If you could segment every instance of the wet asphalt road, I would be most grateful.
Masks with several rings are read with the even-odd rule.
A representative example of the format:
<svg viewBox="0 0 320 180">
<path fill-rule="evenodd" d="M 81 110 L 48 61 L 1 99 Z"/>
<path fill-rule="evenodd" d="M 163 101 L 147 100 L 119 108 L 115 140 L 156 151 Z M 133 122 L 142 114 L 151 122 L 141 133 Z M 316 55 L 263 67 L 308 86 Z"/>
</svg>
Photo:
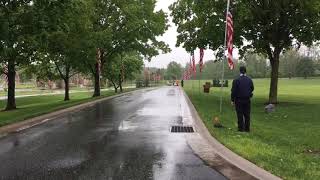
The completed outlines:
<svg viewBox="0 0 320 180">
<path fill-rule="evenodd" d="M 41 125 L 0 139 L 0 179 L 54 179 L 61 180 L 86 179 L 107 180 L 112 179 L 131 180 L 157 179 L 164 180 L 189 180 L 225 179 L 222 175 L 205 165 L 203 161 L 196 156 L 188 144 L 184 134 L 170 133 L 170 126 L 175 125 L 180 125 L 189 123 L 183 118 L 183 112 L 181 102 L 181 91 L 176 87 L 164 87 L 159 89 L 140 91 L 102 102 L 84 110 L 67 115 Z"/>
</svg>

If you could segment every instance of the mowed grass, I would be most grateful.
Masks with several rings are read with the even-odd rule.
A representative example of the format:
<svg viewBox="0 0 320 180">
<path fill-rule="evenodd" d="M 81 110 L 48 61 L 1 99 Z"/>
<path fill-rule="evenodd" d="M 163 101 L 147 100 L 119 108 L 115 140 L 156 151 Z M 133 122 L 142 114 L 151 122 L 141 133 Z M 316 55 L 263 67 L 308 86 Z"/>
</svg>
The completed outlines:
<svg viewBox="0 0 320 180">
<path fill-rule="evenodd" d="M 63 101 L 65 95 L 56 95 L 38 96 L 32 97 L 16 98 L 16 102 L 18 109 L 13 111 L 0 111 L 0 126 L 2 126 L 10 124 L 28 119 L 34 117 L 62 109 L 90 101 L 101 98 L 111 96 L 117 94 L 112 90 L 107 91 L 101 91 L 102 96 L 100 97 L 92 98 L 92 92 L 87 92 L 71 93 L 70 96 L 71 100 L 67 102 Z M 7 100 L 0 100 L 0 107 L 4 109 Z M 135 89 L 124 89 L 125 92 L 131 91 Z"/>
<path fill-rule="evenodd" d="M 252 112 L 251 116 L 252 120 L 251 124 L 252 132 L 249 134 L 237 132 L 237 122 L 234 108 L 230 104 L 230 87 L 223 90 L 223 114 L 219 113 L 220 88 L 212 88 L 210 94 L 199 93 L 199 88 L 198 81 L 187 81 L 185 84 L 185 90 L 195 106 L 202 119 L 213 136 L 226 146 L 238 154 L 261 167 L 284 179 L 297 179 L 316 180 L 320 179 L 320 83 L 320 79 L 279 79 L 279 101 L 281 102 L 276 108 L 276 112 L 269 114 L 264 113 L 264 103 L 267 102 L 270 81 L 266 79 L 258 79 L 254 80 L 255 86 L 254 97 L 252 100 Z M 215 115 L 219 117 L 222 123 L 225 128 L 219 129 L 213 128 L 212 119 Z M 205 81 L 201 81 L 202 86 Z"/>
</svg>

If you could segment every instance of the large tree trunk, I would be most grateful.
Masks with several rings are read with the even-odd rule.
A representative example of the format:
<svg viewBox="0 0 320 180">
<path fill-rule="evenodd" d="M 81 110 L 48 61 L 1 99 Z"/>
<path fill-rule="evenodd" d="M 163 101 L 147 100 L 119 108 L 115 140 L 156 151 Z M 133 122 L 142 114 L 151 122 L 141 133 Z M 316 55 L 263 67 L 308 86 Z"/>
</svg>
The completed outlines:
<svg viewBox="0 0 320 180">
<path fill-rule="evenodd" d="M 70 100 L 69 91 L 70 87 L 69 89 L 69 77 L 68 77 L 64 79 L 65 85 L 65 94 L 64 101 L 69 101 Z"/>
<path fill-rule="evenodd" d="M 116 84 L 115 85 L 114 81 L 111 80 L 112 85 L 113 84 L 115 92 L 116 94 L 118 92 L 118 88 Z"/>
<path fill-rule="evenodd" d="M 101 65 L 102 61 L 101 63 L 103 57 L 102 52 L 100 48 L 98 48 L 96 54 L 95 72 L 94 75 L 94 92 L 93 97 L 97 97 L 101 95 L 100 88 L 101 85 L 100 84 Z"/>
<path fill-rule="evenodd" d="M 120 91 L 122 94 L 123 90 L 122 83 L 121 74 L 119 76 L 119 83 Z"/>
<path fill-rule="evenodd" d="M 68 101 L 70 100 L 69 91 L 69 82 L 70 76 L 69 78 L 70 74 L 70 67 L 67 66 L 66 69 L 66 74 L 64 79 L 65 87 L 65 94 L 64 101 Z"/>
<path fill-rule="evenodd" d="M 13 60 L 9 60 L 8 65 L 8 71 L 7 75 L 8 81 L 8 95 L 6 108 L 5 111 L 12 110 L 16 109 L 15 94 L 15 77 L 16 73 L 15 68 L 15 61 Z"/>
<path fill-rule="evenodd" d="M 279 55 L 275 55 L 273 59 L 270 59 L 271 65 L 271 80 L 270 84 L 269 99 L 269 103 L 273 104 L 277 104 L 278 102 L 278 98 L 277 100 L 278 94 L 278 84 L 279 66 Z"/>
<path fill-rule="evenodd" d="M 101 95 L 100 86 L 100 78 L 99 67 L 99 63 L 96 63 L 95 67 L 94 80 L 94 92 L 93 97 L 97 97 Z"/>
</svg>

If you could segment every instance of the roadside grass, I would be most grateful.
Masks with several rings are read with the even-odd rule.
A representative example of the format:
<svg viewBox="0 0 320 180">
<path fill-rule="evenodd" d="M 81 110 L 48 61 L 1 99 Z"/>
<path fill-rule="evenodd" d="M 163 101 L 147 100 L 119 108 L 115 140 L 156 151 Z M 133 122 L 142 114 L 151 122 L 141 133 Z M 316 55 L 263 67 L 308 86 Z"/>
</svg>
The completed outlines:
<svg viewBox="0 0 320 180">
<path fill-rule="evenodd" d="M 23 95 L 27 95 L 42 94 L 52 93 L 55 91 L 45 90 L 28 90 L 24 91 L 16 91 L 15 94 L 17 96 Z M 3 96 L 7 97 L 5 96 L 7 96 L 7 92 L 3 91 L 0 91 L 0 97 Z"/>
<path fill-rule="evenodd" d="M 63 101 L 64 96 L 63 94 L 55 95 L 49 95 L 29 97 L 17 98 L 16 102 L 18 109 L 13 111 L 0 111 L 0 126 L 2 126 L 10 124 L 28 119 L 34 117 L 55 111 L 73 106 L 101 98 L 111 96 L 117 94 L 112 90 L 107 91 L 101 91 L 101 97 L 92 98 L 92 92 L 85 92 L 71 93 L 70 98 L 71 100 L 67 102 Z M 5 108 L 6 100 L 0 100 L 0 107 Z M 136 89 L 134 88 L 130 89 L 124 89 L 124 92 L 128 92 Z"/>
<path fill-rule="evenodd" d="M 62 95 L 64 93 L 64 89 L 52 89 L 54 90 L 44 89 L 44 90 L 36 88 L 32 89 L 30 88 L 28 89 L 24 89 L 22 92 L 20 89 L 16 89 L 15 96 L 28 95 L 43 94 L 54 93 L 61 92 Z M 73 93 L 73 91 L 79 91 L 86 92 L 93 91 L 93 88 L 90 89 L 86 88 L 79 88 L 75 87 L 70 89 L 70 93 Z M 7 97 L 7 92 L 3 90 L 1 91 L 0 92 L 0 97 L 3 96 Z"/>
<path fill-rule="evenodd" d="M 243 157 L 276 175 L 286 179 L 300 179 L 313 180 L 320 179 L 320 93 L 320 79 L 279 79 L 279 99 L 280 103 L 276 108 L 276 112 L 269 114 L 264 113 L 264 104 L 267 100 L 270 80 L 266 79 L 254 79 L 255 88 L 254 97 L 252 100 L 251 127 L 252 132 L 249 134 L 237 132 L 236 115 L 234 109 L 230 104 L 230 87 L 223 90 L 223 114 L 219 113 L 220 88 L 212 88 L 210 94 L 205 94 L 199 91 L 198 81 L 186 81 L 184 88 L 211 134 L 227 147 Z M 212 120 L 215 115 L 219 117 L 224 128 L 218 129 L 213 127 Z M 201 81 L 201 86 L 206 82 Z"/>
</svg>

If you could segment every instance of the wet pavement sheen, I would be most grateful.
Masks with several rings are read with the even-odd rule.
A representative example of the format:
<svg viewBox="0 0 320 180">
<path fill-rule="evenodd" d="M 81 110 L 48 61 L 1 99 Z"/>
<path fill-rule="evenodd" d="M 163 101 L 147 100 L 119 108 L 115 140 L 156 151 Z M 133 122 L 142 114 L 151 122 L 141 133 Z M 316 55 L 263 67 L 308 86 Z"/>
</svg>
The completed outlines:
<svg viewBox="0 0 320 180">
<path fill-rule="evenodd" d="M 0 179 L 23 179 L 27 180 L 44 179 L 71 180 L 75 179 L 84 180 L 89 179 L 102 180 L 143 180 L 148 179 L 171 180 L 193 180 L 226 179 L 222 175 L 209 167 L 193 152 L 187 142 L 185 134 L 170 133 L 170 126 L 185 124 L 181 103 L 182 93 L 178 87 L 164 87 L 159 89 L 139 91 L 97 104 L 91 107 L 56 119 L 41 125 L 0 139 Z"/>
</svg>

